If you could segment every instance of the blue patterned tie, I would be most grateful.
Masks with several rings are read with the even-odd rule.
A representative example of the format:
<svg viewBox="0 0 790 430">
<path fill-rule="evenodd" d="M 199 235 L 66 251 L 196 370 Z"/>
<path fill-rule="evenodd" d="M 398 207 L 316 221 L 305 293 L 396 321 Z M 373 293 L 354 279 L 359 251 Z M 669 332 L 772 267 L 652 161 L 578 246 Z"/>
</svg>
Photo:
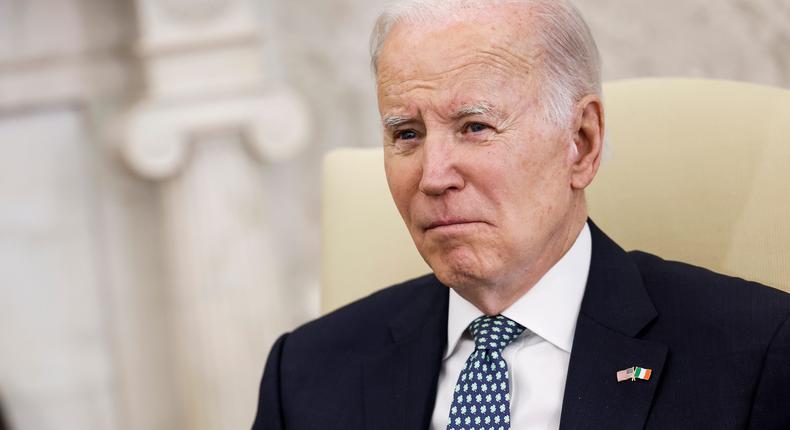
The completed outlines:
<svg viewBox="0 0 790 430">
<path fill-rule="evenodd" d="M 476 319 L 470 324 L 469 329 L 475 340 L 475 350 L 467 359 L 454 390 L 447 430 L 510 430 L 509 386 L 507 365 L 501 351 L 523 332 L 525 328 L 517 323 L 501 315 L 496 316 L 482 316 Z"/>
</svg>

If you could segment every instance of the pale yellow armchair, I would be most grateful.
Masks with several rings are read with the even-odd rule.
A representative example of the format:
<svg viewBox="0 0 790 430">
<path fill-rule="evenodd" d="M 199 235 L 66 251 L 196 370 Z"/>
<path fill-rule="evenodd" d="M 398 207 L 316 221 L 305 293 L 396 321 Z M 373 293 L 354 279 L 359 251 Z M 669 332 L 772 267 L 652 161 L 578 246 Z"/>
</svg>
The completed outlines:
<svg viewBox="0 0 790 430">
<path fill-rule="evenodd" d="M 588 193 L 591 218 L 624 248 L 646 250 L 668 259 L 680 260 L 790 291 L 790 91 L 736 82 L 680 79 L 641 79 L 609 83 L 604 86 L 607 138 L 611 150 Z M 382 149 L 338 149 L 325 157 L 323 199 L 322 310 L 326 312 L 389 285 L 430 271 L 417 253 L 389 195 L 383 171 Z"/>
</svg>

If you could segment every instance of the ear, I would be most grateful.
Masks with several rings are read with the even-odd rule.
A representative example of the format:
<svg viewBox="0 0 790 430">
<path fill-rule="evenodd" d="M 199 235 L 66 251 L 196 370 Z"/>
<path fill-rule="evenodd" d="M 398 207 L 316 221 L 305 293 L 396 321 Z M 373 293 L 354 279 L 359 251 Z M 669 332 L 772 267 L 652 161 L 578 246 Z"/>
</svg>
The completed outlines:
<svg viewBox="0 0 790 430">
<path fill-rule="evenodd" d="M 571 185 L 573 189 L 581 190 L 587 187 L 592 181 L 599 167 L 602 154 L 605 124 L 603 106 L 598 95 L 587 95 L 576 106 L 573 127 L 573 138 L 571 156 Z"/>
</svg>

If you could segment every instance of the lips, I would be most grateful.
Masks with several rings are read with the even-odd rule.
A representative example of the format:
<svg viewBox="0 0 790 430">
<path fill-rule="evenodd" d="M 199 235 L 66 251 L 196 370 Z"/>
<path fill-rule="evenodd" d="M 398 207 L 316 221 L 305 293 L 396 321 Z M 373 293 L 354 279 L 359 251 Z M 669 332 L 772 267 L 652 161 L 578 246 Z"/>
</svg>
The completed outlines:
<svg viewBox="0 0 790 430">
<path fill-rule="evenodd" d="M 473 224 L 482 222 L 477 220 L 461 219 L 446 219 L 444 220 L 438 220 L 431 223 L 425 228 L 426 231 L 435 229 L 443 227 L 455 226 L 459 226 L 467 224 Z"/>
</svg>

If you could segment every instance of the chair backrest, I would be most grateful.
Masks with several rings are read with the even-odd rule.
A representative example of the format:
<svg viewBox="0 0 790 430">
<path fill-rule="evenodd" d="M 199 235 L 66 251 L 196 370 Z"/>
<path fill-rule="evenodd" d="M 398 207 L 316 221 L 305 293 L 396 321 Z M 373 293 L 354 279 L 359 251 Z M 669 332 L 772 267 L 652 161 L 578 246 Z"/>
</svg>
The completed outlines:
<svg viewBox="0 0 790 430">
<path fill-rule="evenodd" d="M 607 134 L 610 152 L 588 192 L 591 218 L 625 249 L 641 249 L 669 259 L 680 260 L 790 291 L 790 91 L 736 82 L 682 79 L 640 79 L 608 83 L 604 87 Z M 430 271 L 415 249 L 389 195 L 383 169 L 382 149 L 339 149 L 327 155 L 324 162 L 322 280 L 322 310 L 326 312 L 383 287 Z"/>
</svg>

